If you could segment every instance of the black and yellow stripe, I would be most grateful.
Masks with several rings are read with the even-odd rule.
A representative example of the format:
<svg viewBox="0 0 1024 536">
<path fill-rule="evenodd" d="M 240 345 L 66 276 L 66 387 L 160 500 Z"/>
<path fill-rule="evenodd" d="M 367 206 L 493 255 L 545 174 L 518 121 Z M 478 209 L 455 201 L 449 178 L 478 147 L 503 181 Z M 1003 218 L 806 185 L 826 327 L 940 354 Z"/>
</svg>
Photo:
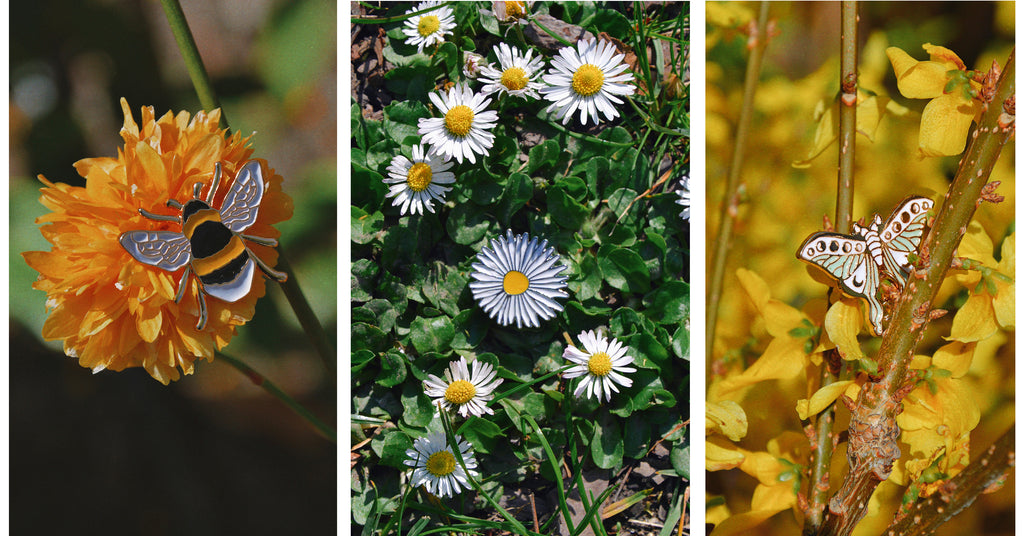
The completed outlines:
<svg viewBox="0 0 1024 536">
<path fill-rule="evenodd" d="M 234 233 L 222 223 L 219 211 L 211 208 L 203 201 L 192 200 L 185 205 L 182 212 L 182 232 L 190 241 L 192 252 L 192 269 L 204 284 L 221 284 L 230 282 L 240 274 L 249 257 L 246 247 L 241 236 Z"/>
</svg>

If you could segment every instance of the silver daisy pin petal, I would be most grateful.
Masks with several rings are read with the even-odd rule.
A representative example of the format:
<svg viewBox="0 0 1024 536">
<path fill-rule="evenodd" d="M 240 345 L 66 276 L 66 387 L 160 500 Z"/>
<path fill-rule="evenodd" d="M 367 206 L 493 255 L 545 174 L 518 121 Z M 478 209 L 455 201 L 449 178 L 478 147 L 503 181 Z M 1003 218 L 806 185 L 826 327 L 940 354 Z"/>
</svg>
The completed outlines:
<svg viewBox="0 0 1024 536">
<path fill-rule="evenodd" d="M 554 299 L 569 297 L 564 289 L 567 285 L 567 276 L 559 274 L 567 269 L 553 247 L 548 247 L 546 239 L 542 241 L 535 237 L 531 239 L 528 233 L 516 235 L 509 229 L 505 236 L 492 239 L 490 248 L 484 247 L 477 256 L 477 262 L 472 264 L 470 288 L 474 298 L 487 314 L 503 326 L 515 323 L 517 327 L 540 327 L 540 321 L 552 318 L 564 307 Z"/>
</svg>

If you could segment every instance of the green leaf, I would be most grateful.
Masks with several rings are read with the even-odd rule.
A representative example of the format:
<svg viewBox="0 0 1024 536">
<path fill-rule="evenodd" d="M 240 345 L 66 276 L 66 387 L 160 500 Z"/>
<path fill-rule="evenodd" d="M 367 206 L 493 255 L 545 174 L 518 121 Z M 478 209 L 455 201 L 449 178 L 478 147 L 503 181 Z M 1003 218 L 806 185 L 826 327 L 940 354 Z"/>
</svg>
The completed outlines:
<svg viewBox="0 0 1024 536">
<path fill-rule="evenodd" d="M 382 265 L 391 266 L 408 263 L 410 259 L 417 259 L 425 257 L 427 252 L 445 235 L 436 214 L 426 214 L 424 215 L 413 215 L 400 218 L 399 223 L 387 229 L 383 241 L 381 256 Z"/>
<path fill-rule="evenodd" d="M 690 445 L 674 444 L 670 454 L 670 463 L 675 470 L 684 480 L 690 480 Z"/>
<path fill-rule="evenodd" d="M 364 323 L 354 322 L 351 328 L 351 350 L 354 352 L 362 349 L 366 349 L 375 352 L 381 352 L 388 347 L 388 335 L 378 328 Z"/>
<path fill-rule="evenodd" d="M 579 277 L 568 280 L 568 286 L 574 297 L 581 302 L 598 296 L 602 282 L 602 278 L 597 261 L 593 255 L 585 254 L 574 271 Z"/>
<path fill-rule="evenodd" d="M 387 192 L 387 187 L 383 182 L 383 177 L 377 172 L 353 162 L 351 166 L 352 170 L 352 204 L 361 207 L 367 208 L 371 211 L 376 211 L 380 206 Z"/>
<path fill-rule="evenodd" d="M 400 399 L 403 407 L 402 420 L 410 426 L 417 427 L 425 427 L 429 425 L 434 418 L 434 413 L 435 409 L 430 398 L 424 394 L 422 385 L 418 382 L 407 382 L 403 385 L 402 394 Z"/>
<path fill-rule="evenodd" d="M 596 11 L 589 27 L 595 34 L 604 32 L 622 41 L 629 41 L 630 37 L 634 34 L 629 20 L 620 12 L 612 9 L 600 9 Z"/>
<path fill-rule="evenodd" d="M 440 262 L 435 262 L 430 265 L 429 274 L 420 289 L 422 294 L 429 302 L 449 316 L 454 317 L 459 314 L 458 300 L 467 287 L 468 279 L 460 271 Z"/>
<path fill-rule="evenodd" d="M 369 244 L 378 238 L 378 234 L 384 227 L 384 218 L 383 214 L 379 212 L 375 212 L 368 214 L 364 211 L 356 207 L 351 207 L 351 240 L 357 244 Z"/>
<path fill-rule="evenodd" d="M 610 168 L 608 159 L 602 156 L 598 156 L 585 160 L 584 171 L 587 185 L 591 195 L 596 198 L 604 198 L 602 185 L 608 181 Z"/>
<path fill-rule="evenodd" d="M 633 202 L 637 197 L 637 192 L 629 188 L 618 188 L 609 196 L 607 206 L 615 215 L 619 221 L 628 224 L 634 224 L 640 217 L 641 209 L 644 205 L 644 200 L 642 199 Z"/>
<path fill-rule="evenodd" d="M 622 434 L 617 420 L 607 413 L 602 412 L 595 426 L 593 438 L 590 444 L 590 450 L 592 458 L 596 465 L 604 469 L 611 469 L 621 465 L 624 451 Z"/>
<path fill-rule="evenodd" d="M 502 37 L 497 19 L 495 16 L 487 16 L 485 15 L 480 17 L 480 22 L 483 29 L 487 32 L 493 35 L 498 37 Z"/>
<path fill-rule="evenodd" d="M 393 430 L 385 433 L 382 439 L 373 441 L 371 445 L 380 458 L 380 464 L 399 469 L 404 471 L 408 467 L 404 463 L 407 458 L 406 451 L 412 447 L 413 441 L 409 436 L 402 432 L 397 430 Z"/>
<path fill-rule="evenodd" d="M 376 384 L 386 388 L 391 388 L 404 382 L 408 375 L 408 370 L 405 356 L 400 352 L 396 350 L 391 350 L 381 355 L 380 365 L 381 367 L 381 372 L 375 379 Z"/>
<path fill-rule="evenodd" d="M 493 178 L 481 169 L 472 169 L 460 175 L 457 179 L 458 182 L 462 182 L 465 186 L 462 190 L 469 190 L 469 198 L 475 203 L 482 206 L 488 206 L 500 200 L 505 192 L 506 186 L 504 182 Z"/>
<path fill-rule="evenodd" d="M 672 336 L 672 349 L 676 356 L 686 360 L 690 359 L 689 350 L 689 342 L 690 334 L 689 330 L 685 324 L 681 324 Z"/>
<path fill-rule="evenodd" d="M 417 317 L 411 324 L 410 333 L 413 346 L 419 353 L 434 352 L 445 352 L 450 349 L 450 345 L 455 335 L 455 328 L 450 318 L 445 315 L 431 318 Z"/>
<path fill-rule="evenodd" d="M 418 119 L 431 117 L 430 113 L 425 104 L 415 101 L 402 100 L 393 102 L 384 108 L 385 117 L 384 126 L 386 133 L 397 145 L 401 145 L 404 139 L 409 136 L 418 137 Z M 412 155 L 407 153 L 407 157 Z"/>
<path fill-rule="evenodd" d="M 561 148 L 557 141 L 549 139 L 531 148 L 528 154 L 529 157 L 527 167 L 527 171 L 531 176 L 537 170 L 545 166 L 554 166 L 558 159 L 561 152 Z"/>
<path fill-rule="evenodd" d="M 565 228 L 570 229 L 578 229 L 586 218 L 590 211 L 585 207 L 575 200 L 559 186 L 553 186 L 547 190 L 548 197 L 547 202 L 548 210 L 551 217 L 556 223 Z"/>
<path fill-rule="evenodd" d="M 474 244 L 485 236 L 496 234 L 498 227 L 498 223 L 494 218 L 472 203 L 464 203 L 456 205 L 449 214 L 446 224 L 446 228 L 449 235 L 455 243 L 465 245 Z"/>
<path fill-rule="evenodd" d="M 481 342 L 488 331 L 489 325 L 488 319 L 484 315 L 474 314 L 474 309 L 468 309 L 460 312 L 454 319 L 453 322 L 456 332 L 451 344 L 452 348 L 459 349 L 471 349 L 477 347 Z"/>
<path fill-rule="evenodd" d="M 375 313 L 376 326 L 384 332 L 389 333 L 394 328 L 398 316 L 398 312 L 389 300 L 379 299 L 373 299 L 365 304 L 364 308 Z"/>
<path fill-rule="evenodd" d="M 351 273 L 351 298 L 353 302 L 364 302 L 371 299 L 374 288 L 375 279 L 380 268 L 374 262 L 369 259 L 359 259 L 352 264 Z"/>
<path fill-rule="evenodd" d="M 654 291 L 644 297 L 643 302 L 646 308 L 643 313 L 653 321 L 660 324 L 673 324 L 682 323 L 689 315 L 689 285 L 682 281 L 674 281 L 662 285 Z"/>
<path fill-rule="evenodd" d="M 480 418 L 470 418 L 458 431 L 474 448 L 477 453 L 489 454 L 506 447 L 504 446 L 499 446 L 499 438 L 503 436 L 500 427 L 492 422 L 488 419 Z"/>
<path fill-rule="evenodd" d="M 529 176 L 521 173 L 513 173 L 508 179 L 505 190 L 504 196 L 499 204 L 496 212 L 499 219 L 502 223 L 508 224 L 514 214 L 532 199 L 534 191 L 533 183 Z"/>
<path fill-rule="evenodd" d="M 615 247 L 603 246 L 599 251 L 599 265 L 605 280 L 615 289 L 628 293 L 647 293 L 650 289 L 650 275 L 646 265 L 641 257 L 635 252 L 629 249 Z"/>
</svg>

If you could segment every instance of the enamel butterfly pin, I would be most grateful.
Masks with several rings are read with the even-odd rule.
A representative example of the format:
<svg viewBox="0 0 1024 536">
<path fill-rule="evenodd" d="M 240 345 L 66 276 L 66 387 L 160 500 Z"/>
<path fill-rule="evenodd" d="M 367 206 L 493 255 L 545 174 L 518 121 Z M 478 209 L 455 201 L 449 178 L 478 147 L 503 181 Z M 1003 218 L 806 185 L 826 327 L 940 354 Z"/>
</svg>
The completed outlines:
<svg viewBox="0 0 1024 536">
<path fill-rule="evenodd" d="M 914 196 L 903 201 L 884 223 L 879 215 L 875 214 L 871 223 L 864 227 L 854 222 L 852 236 L 831 232 L 816 232 L 809 236 L 800 247 L 797 253 L 799 259 L 821 268 L 837 281 L 844 292 L 851 296 L 863 299 L 868 303 L 868 315 L 874 335 L 881 335 L 884 312 L 877 295 L 882 275 L 886 276 L 901 288 L 905 285 L 910 269 L 910 255 L 917 252 L 924 234 L 929 211 L 935 203 L 929 198 Z"/>
</svg>

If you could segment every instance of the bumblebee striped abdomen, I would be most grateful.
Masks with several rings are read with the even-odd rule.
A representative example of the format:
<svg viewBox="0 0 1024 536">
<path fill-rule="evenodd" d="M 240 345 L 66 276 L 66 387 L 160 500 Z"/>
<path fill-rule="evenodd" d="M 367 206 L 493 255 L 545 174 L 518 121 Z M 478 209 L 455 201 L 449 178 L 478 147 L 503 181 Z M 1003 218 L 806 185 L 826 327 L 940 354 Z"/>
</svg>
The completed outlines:
<svg viewBox="0 0 1024 536">
<path fill-rule="evenodd" d="M 177 216 L 155 214 L 140 208 L 139 213 L 150 220 L 179 223 L 181 233 L 169 230 L 135 230 L 122 233 L 118 239 L 123 248 L 137 261 L 172 272 L 184 268 L 174 300 L 178 304 L 184 295 L 190 274 L 195 276 L 199 312 L 196 329 L 203 330 L 207 320 L 206 295 L 231 303 L 249 295 L 257 269 L 274 281 L 285 281 L 288 275 L 274 270 L 247 248 L 246 240 L 265 247 L 277 247 L 276 239 L 243 234 L 255 223 L 265 188 L 260 160 L 250 160 L 241 167 L 218 209 L 212 207 L 220 183 L 221 167 L 220 162 L 214 163 L 214 175 L 205 199 L 199 197 L 204 184 L 200 182 L 193 183 L 193 198 L 184 204 L 172 199 L 167 201 L 167 206 L 181 210 Z"/>
</svg>

